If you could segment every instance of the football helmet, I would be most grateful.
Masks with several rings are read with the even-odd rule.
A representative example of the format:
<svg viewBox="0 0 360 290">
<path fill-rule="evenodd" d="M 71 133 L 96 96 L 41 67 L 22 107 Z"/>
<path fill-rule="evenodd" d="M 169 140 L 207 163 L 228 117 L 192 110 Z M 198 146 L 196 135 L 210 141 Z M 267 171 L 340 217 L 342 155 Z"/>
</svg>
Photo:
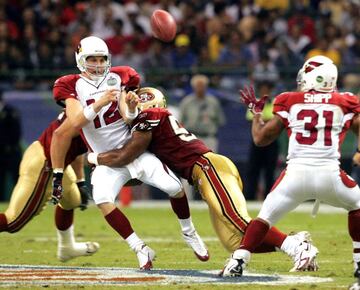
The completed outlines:
<svg viewBox="0 0 360 290">
<path fill-rule="evenodd" d="M 334 64 L 332 60 L 322 55 L 318 55 L 311 58 L 306 61 L 301 69 L 299 70 L 297 78 L 298 89 L 301 91 L 308 91 L 313 90 L 321 92 L 332 92 L 336 89 L 336 85 L 338 73 L 337 68 Z"/>
<path fill-rule="evenodd" d="M 138 107 L 140 110 L 144 110 L 150 108 L 165 108 L 166 106 L 166 101 L 165 97 L 161 91 L 155 88 L 149 87 L 142 87 L 144 88 L 140 88 L 137 92 L 138 97 L 139 95 L 139 100 Z"/>
<path fill-rule="evenodd" d="M 99 38 L 94 36 L 90 36 L 82 39 L 79 44 L 75 53 L 75 55 L 77 66 L 81 72 L 85 72 L 89 75 L 92 80 L 96 81 L 107 74 L 109 72 L 111 65 L 111 56 L 109 52 L 108 48 L 106 44 L 103 40 Z M 105 65 L 92 65 L 87 63 L 87 58 L 90 56 L 105 56 Z"/>
</svg>

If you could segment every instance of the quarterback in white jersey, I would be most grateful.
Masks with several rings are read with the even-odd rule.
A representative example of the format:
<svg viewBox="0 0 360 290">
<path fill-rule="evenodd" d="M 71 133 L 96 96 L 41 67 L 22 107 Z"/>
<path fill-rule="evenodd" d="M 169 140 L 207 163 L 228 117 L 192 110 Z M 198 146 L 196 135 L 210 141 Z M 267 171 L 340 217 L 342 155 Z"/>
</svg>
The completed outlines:
<svg viewBox="0 0 360 290">
<path fill-rule="evenodd" d="M 265 200 L 257 218 L 250 223 L 239 248 L 233 253 L 229 263 L 225 266 L 225 272 L 229 275 L 241 276 L 243 269 L 250 260 L 250 253 L 261 243 L 269 229 L 273 225 L 285 214 L 294 209 L 301 203 L 305 201 L 315 199 L 333 206 L 343 208 L 348 211 L 348 223 L 349 233 L 353 241 L 353 258 L 355 269 L 354 277 L 360 277 L 360 190 L 356 182 L 339 168 L 340 147 L 347 130 L 353 126 L 353 122 L 360 112 L 360 106 L 358 98 L 350 93 L 340 93 L 336 91 L 337 69 L 331 60 L 323 56 L 317 56 L 308 60 L 300 70 L 298 76 L 299 92 L 290 92 L 281 94 L 275 98 L 273 119 L 266 123 L 262 121 L 261 114 L 266 96 L 257 101 L 252 88 L 241 91 L 241 100 L 251 109 L 255 116 L 252 125 L 252 134 L 254 142 L 259 146 L 265 146 L 277 138 L 284 128 L 288 131 L 289 142 L 287 167 L 281 174 Z M 310 261 L 317 252 L 309 246 L 309 257 L 303 257 Z"/>
<path fill-rule="evenodd" d="M 65 137 L 59 142 L 60 137 L 71 135 L 73 131 L 81 130 L 81 134 L 90 151 L 97 153 L 122 147 L 130 137 L 130 130 L 128 125 L 137 115 L 138 96 L 132 90 L 138 87 L 140 79 L 138 73 L 132 68 L 125 66 L 111 68 L 110 56 L 106 43 L 98 37 L 91 36 L 82 39 L 75 54 L 78 68 L 82 73 L 60 77 L 55 83 L 53 90 L 54 97 L 57 102 L 65 107 L 68 120 L 56 132 L 51 150 L 51 154 L 55 173 L 62 170 L 63 151 L 66 146 Z M 112 168 L 105 166 L 97 166 L 92 174 L 93 195 L 94 201 L 100 209 L 108 223 L 127 241 L 129 245 L 137 254 L 141 269 L 150 269 L 155 256 L 154 251 L 138 238 L 124 214 L 115 205 L 115 200 L 120 190 L 129 180 L 134 178 L 158 188 L 168 194 L 174 211 L 177 215 L 183 231 L 185 241 L 190 245 L 197 255 L 204 259 L 208 258 L 208 253 L 202 241 L 196 232 L 191 220 L 187 199 L 180 182 L 173 172 L 151 153 L 146 152 L 124 167 Z M 54 188 L 53 200 L 61 198 L 61 194 Z"/>
</svg>

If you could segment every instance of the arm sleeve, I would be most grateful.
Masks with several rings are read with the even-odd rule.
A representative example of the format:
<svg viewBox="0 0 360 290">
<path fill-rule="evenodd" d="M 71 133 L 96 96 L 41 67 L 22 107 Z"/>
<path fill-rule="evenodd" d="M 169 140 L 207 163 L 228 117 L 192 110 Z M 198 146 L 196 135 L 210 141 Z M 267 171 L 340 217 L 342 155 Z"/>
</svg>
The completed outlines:
<svg viewBox="0 0 360 290">
<path fill-rule="evenodd" d="M 111 68 L 111 72 L 118 74 L 121 78 L 122 86 L 125 86 L 126 91 L 136 89 L 139 85 L 140 81 L 140 77 L 136 70 L 128 66 L 119 66 Z"/>
<path fill-rule="evenodd" d="M 69 76 L 64 76 L 56 80 L 53 87 L 53 96 L 57 104 L 58 104 L 63 107 L 65 107 L 65 100 L 69 98 L 72 98 L 77 99 L 77 94 L 75 89 L 75 85 L 78 78 L 77 75 L 67 75 Z"/>
</svg>

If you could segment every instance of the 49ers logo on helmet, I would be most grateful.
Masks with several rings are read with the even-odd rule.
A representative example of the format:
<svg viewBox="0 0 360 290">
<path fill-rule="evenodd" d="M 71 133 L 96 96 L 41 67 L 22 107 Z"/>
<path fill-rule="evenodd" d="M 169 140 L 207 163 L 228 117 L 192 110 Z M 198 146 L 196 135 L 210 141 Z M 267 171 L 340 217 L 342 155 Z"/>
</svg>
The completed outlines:
<svg viewBox="0 0 360 290">
<path fill-rule="evenodd" d="M 155 95 L 151 93 L 147 92 L 146 92 L 144 93 L 143 93 L 139 95 L 139 99 L 140 103 L 145 103 L 151 101 L 155 99 Z"/>
</svg>

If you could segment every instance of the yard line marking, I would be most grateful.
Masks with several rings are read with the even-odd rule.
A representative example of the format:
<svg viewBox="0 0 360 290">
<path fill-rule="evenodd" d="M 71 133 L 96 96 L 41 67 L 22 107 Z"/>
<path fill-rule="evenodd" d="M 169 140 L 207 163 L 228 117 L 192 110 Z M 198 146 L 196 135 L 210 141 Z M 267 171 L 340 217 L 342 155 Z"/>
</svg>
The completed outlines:
<svg viewBox="0 0 360 290">
<path fill-rule="evenodd" d="M 332 278 L 323 278 L 308 276 L 282 275 L 274 275 L 245 272 L 243 277 L 232 277 L 224 278 L 218 276 L 219 270 L 180 270 L 158 269 L 147 271 L 141 271 L 137 269 L 127 268 L 101 267 L 52 266 L 34 265 L 8 265 L 4 264 L 0 266 L 0 287 L 33 286 L 40 286 L 45 287 L 58 285 L 96 285 L 103 286 L 110 285 L 114 286 L 137 285 L 167 285 L 175 283 L 186 284 L 245 284 L 250 283 L 264 285 L 282 285 L 332 282 Z"/>
</svg>

